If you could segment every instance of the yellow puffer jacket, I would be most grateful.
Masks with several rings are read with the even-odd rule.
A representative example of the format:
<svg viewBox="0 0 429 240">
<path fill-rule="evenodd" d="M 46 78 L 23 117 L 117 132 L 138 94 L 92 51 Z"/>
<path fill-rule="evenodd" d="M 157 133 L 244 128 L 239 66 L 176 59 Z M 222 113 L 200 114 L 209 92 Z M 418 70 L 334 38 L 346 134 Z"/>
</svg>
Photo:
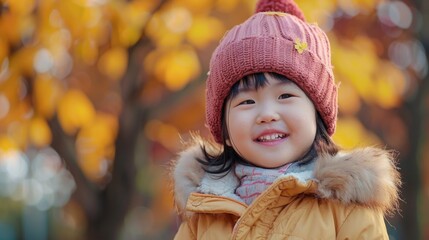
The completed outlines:
<svg viewBox="0 0 429 240">
<path fill-rule="evenodd" d="M 240 182 L 232 172 L 220 179 L 215 178 L 204 172 L 196 159 L 203 157 L 199 144 L 206 144 L 200 142 L 181 153 L 174 170 L 173 175 L 175 183 L 175 199 L 177 208 L 183 220 L 175 239 L 316 239 L 388 239 L 384 219 L 386 213 L 395 209 L 398 197 L 397 189 L 400 182 L 399 176 L 390 154 L 384 150 L 373 148 L 358 149 L 348 153 L 342 152 L 334 156 L 318 158 L 312 169 L 298 168 L 280 177 L 249 206 L 242 202 L 233 192 Z"/>
</svg>

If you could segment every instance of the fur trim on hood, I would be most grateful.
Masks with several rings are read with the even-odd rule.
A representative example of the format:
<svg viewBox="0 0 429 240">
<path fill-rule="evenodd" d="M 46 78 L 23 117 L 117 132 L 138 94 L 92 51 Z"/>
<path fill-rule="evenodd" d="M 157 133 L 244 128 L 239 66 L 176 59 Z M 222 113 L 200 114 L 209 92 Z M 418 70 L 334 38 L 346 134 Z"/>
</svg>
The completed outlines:
<svg viewBox="0 0 429 240">
<path fill-rule="evenodd" d="M 306 171 L 290 174 L 302 182 L 311 179 L 317 182 L 317 193 L 318 197 L 323 198 L 336 199 L 345 204 L 355 203 L 364 205 L 373 208 L 381 209 L 384 213 L 391 213 L 397 210 L 399 195 L 398 189 L 401 184 L 400 175 L 395 165 L 394 154 L 386 150 L 370 147 L 359 149 L 348 152 L 340 152 L 334 156 L 322 156 L 317 159 L 313 170 L 311 174 Z M 232 171 L 221 179 L 213 179 L 202 169 L 202 165 L 195 159 L 204 159 L 204 155 L 201 148 L 203 145 L 210 155 L 220 153 L 220 146 L 205 141 L 198 137 L 194 137 L 193 141 L 185 151 L 181 152 L 175 164 L 173 172 L 175 202 L 179 212 L 184 211 L 189 195 L 193 192 L 199 192 L 225 196 L 232 198 L 237 198 L 233 193 L 239 182 Z"/>
</svg>

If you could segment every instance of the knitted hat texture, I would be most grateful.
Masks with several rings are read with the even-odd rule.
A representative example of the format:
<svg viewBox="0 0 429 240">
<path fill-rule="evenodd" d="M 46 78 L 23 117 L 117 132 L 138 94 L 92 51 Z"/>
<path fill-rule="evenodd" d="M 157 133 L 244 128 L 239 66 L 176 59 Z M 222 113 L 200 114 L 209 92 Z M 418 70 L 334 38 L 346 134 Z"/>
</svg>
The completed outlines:
<svg viewBox="0 0 429 240">
<path fill-rule="evenodd" d="M 316 25 L 305 22 L 303 13 L 292 0 L 262 0 L 257 3 L 256 13 L 243 23 L 234 27 L 228 31 L 213 54 L 210 63 L 210 69 L 206 85 L 206 123 L 214 138 L 218 143 L 222 142 L 221 118 L 222 106 L 232 87 L 236 82 L 248 75 L 261 72 L 274 72 L 285 76 L 300 87 L 312 101 L 316 109 L 320 115 L 330 135 L 335 132 L 337 113 L 337 90 L 331 64 L 330 44 L 326 34 Z"/>
</svg>

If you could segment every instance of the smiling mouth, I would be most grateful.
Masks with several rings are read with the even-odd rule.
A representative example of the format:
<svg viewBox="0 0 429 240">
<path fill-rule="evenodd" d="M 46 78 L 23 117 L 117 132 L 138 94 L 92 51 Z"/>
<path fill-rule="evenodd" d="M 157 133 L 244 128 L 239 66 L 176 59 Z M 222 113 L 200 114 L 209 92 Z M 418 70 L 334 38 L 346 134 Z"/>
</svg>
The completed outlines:
<svg viewBox="0 0 429 240">
<path fill-rule="evenodd" d="M 285 134 L 276 133 L 274 134 L 264 135 L 257 138 L 256 141 L 261 142 L 266 142 L 275 141 L 277 140 L 286 138 L 288 136 Z"/>
</svg>

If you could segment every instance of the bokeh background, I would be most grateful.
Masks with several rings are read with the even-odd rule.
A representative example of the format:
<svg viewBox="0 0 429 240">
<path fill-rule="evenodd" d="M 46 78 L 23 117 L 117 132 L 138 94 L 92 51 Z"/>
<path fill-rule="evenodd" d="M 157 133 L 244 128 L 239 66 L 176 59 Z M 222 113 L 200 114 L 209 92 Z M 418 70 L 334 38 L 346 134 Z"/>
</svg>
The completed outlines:
<svg viewBox="0 0 429 240">
<path fill-rule="evenodd" d="M 179 221 L 174 211 L 169 175 L 170 162 L 183 147 L 181 141 L 189 140 L 190 132 L 196 132 L 208 138 L 209 134 L 204 125 L 204 87 L 211 53 L 226 30 L 243 21 L 253 13 L 256 0 L 0 0 L 0 239 L 171 239 L 177 229 Z M 429 35 L 429 0 L 296 0 L 310 22 L 315 22 L 327 32 L 331 41 L 333 66 L 337 82 L 341 83 L 339 94 L 339 118 L 335 141 L 345 149 L 373 145 L 398 151 L 398 162 L 404 183 L 401 194 L 400 211 L 388 219 L 390 239 L 429 239 L 429 88 L 428 65 Z"/>
</svg>

